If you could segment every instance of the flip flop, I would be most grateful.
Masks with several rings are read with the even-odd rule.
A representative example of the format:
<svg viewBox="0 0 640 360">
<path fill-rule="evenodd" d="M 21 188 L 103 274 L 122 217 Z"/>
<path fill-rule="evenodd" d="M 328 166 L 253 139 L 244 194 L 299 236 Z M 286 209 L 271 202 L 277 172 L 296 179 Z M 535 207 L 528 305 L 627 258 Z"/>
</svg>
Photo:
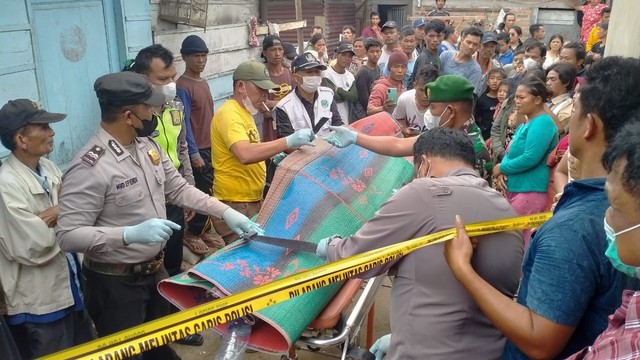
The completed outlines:
<svg viewBox="0 0 640 360">
<path fill-rule="evenodd" d="M 185 234 L 183 241 L 183 244 L 191 251 L 195 254 L 199 255 L 203 255 L 209 252 L 210 250 L 206 243 L 198 236 L 189 236 Z"/>
</svg>

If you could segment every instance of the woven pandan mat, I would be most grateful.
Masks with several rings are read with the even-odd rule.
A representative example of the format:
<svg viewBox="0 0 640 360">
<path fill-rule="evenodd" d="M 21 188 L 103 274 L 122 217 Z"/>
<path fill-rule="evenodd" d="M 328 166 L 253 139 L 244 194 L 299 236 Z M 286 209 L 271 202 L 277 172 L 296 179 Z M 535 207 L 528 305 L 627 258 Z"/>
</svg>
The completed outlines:
<svg viewBox="0 0 640 360">
<path fill-rule="evenodd" d="M 356 146 L 339 149 L 317 139 L 315 147 L 304 147 L 290 154 L 278 167 L 269 192 L 257 220 L 270 236 L 316 242 L 323 238 L 336 234 L 347 236 L 356 232 L 380 207 L 392 195 L 392 191 L 410 181 L 413 175 L 413 167 L 407 159 L 381 156 Z M 296 252 L 257 242 L 232 244 L 202 261 L 188 272 L 163 281 L 159 286 L 160 293 L 180 308 L 191 307 L 218 297 L 243 291 L 324 264 L 313 254 Z M 253 328 L 249 346 L 260 351 L 281 354 L 289 349 L 335 294 L 342 284 L 333 284 L 261 310 L 256 314 L 259 320 Z M 397 135 L 401 127 L 384 112 L 361 120 L 351 125 L 356 130 L 373 135 Z M 222 325 L 217 331 L 225 330 Z"/>
</svg>

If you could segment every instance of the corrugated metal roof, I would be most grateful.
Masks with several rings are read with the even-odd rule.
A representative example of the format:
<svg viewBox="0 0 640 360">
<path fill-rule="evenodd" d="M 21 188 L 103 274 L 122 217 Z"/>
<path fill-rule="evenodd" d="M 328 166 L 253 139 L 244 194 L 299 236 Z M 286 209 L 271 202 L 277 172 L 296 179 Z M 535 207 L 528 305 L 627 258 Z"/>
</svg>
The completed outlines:
<svg viewBox="0 0 640 360">
<path fill-rule="evenodd" d="M 267 6 L 267 20 L 272 23 L 281 23 L 295 21 L 295 5 L 293 0 L 269 0 Z M 302 16 L 307 22 L 307 27 L 303 29 L 303 40 L 308 42 L 311 30 L 315 23 L 315 16 L 324 16 L 324 8 L 322 0 L 304 0 L 302 4 Z M 280 33 L 280 37 L 285 41 L 295 44 L 297 43 L 297 32 L 294 30 L 290 31 L 285 31 Z"/>
</svg>

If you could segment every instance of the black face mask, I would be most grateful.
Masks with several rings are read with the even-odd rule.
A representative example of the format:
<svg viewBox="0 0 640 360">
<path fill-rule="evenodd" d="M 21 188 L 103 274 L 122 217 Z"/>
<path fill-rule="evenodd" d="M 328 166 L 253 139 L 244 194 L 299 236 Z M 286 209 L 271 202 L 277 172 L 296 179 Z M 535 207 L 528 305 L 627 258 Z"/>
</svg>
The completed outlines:
<svg viewBox="0 0 640 360">
<path fill-rule="evenodd" d="M 140 118 L 137 114 L 133 113 L 140 120 L 141 120 L 143 126 L 140 130 L 140 128 L 136 128 L 134 127 L 136 133 L 138 137 L 146 137 L 151 135 L 155 130 L 159 122 L 157 114 L 153 114 L 151 120 L 147 120 Z"/>
</svg>

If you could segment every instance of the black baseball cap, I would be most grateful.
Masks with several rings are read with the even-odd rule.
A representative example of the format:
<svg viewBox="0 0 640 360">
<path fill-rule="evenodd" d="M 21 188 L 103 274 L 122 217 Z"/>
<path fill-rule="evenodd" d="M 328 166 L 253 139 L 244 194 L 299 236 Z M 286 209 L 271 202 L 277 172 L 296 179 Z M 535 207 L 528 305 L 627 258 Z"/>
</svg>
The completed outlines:
<svg viewBox="0 0 640 360">
<path fill-rule="evenodd" d="M 325 65 L 321 64 L 317 58 L 313 54 L 309 52 L 305 52 L 294 59 L 291 66 L 294 72 L 301 70 L 308 70 L 313 69 L 326 70 L 327 68 Z"/>
<path fill-rule="evenodd" d="M 281 40 L 278 35 L 267 35 L 264 39 L 262 45 L 263 43 L 263 50 L 265 50 L 271 47 L 276 46 L 278 45 L 283 46 L 283 42 Z"/>
<path fill-rule="evenodd" d="M 381 28 L 382 32 L 385 28 L 392 28 L 399 29 L 399 27 L 395 21 L 389 20 L 391 21 L 386 21 Z"/>
<path fill-rule="evenodd" d="M 344 42 L 337 47 L 336 52 L 336 53 L 340 54 L 338 53 L 350 52 L 355 55 L 352 44 Z"/>
<path fill-rule="evenodd" d="M 5 134 L 9 134 L 13 133 L 19 129 L 30 124 L 42 124 L 58 122 L 66 118 L 66 114 L 48 112 L 42 109 L 37 103 L 27 99 L 18 99 L 7 102 L 0 110 L 0 133 Z"/>
<path fill-rule="evenodd" d="M 488 43 L 493 42 L 497 44 L 498 42 L 497 36 L 495 32 L 491 31 L 488 31 L 483 33 L 482 40 L 481 42 L 483 45 Z"/>
<path fill-rule="evenodd" d="M 165 101 L 165 96 L 161 93 L 153 88 L 145 75 L 140 74 L 129 71 L 114 73 L 101 76 L 94 82 L 94 87 L 98 100 L 102 103 L 110 105 L 119 106 L 134 105 L 143 103 L 153 106 L 157 106 L 162 105 Z"/>
<path fill-rule="evenodd" d="M 284 52 L 284 56 L 287 58 L 291 59 L 295 58 L 298 54 L 297 55 L 297 51 L 294 45 L 290 43 L 285 43 L 287 42 L 283 43 Z"/>
</svg>

